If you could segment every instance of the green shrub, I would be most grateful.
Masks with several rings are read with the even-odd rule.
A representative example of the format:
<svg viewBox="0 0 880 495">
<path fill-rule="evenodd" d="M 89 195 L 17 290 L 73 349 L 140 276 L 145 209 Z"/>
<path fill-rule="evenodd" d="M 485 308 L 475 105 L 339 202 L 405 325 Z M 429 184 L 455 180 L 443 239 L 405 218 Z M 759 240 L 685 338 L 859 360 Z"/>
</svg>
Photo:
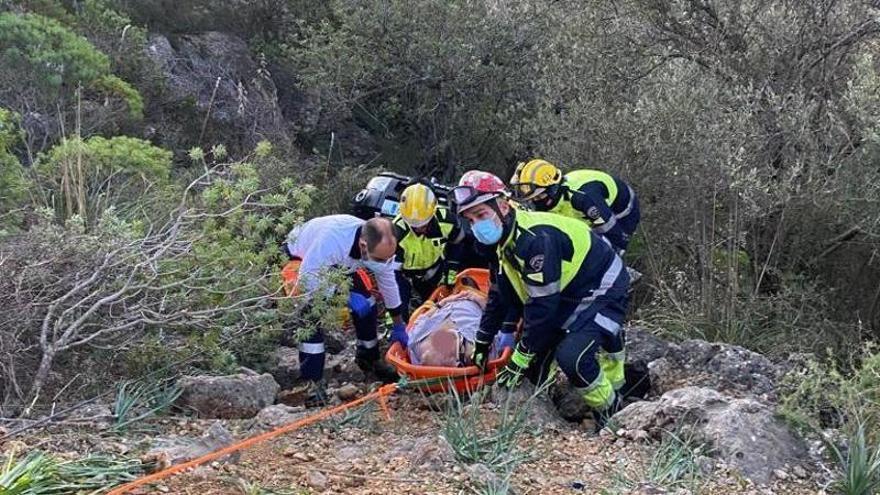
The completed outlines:
<svg viewBox="0 0 880 495">
<path fill-rule="evenodd" d="M 97 90 L 107 95 L 119 98 L 126 103 L 130 114 L 138 119 L 142 115 L 143 103 L 138 91 L 122 79 L 113 77 L 109 58 L 86 39 L 54 19 L 34 14 L 0 13 L 0 67 L 3 73 L 0 77 L 4 87 L 0 91 L 0 102 L 15 108 L 21 103 L 21 98 L 33 97 L 42 105 L 54 105 L 58 100 L 72 98 L 78 87 Z"/>
<path fill-rule="evenodd" d="M 15 226 L 18 215 L 13 212 L 14 209 L 21 207 L 29 191 L 30 182 L 25 175 L 25 170 L 10 150 L 18 143 L 22 136 L 22 132 L 19 127 L 20 117 L 13 112 L 0 107 L 0 213 L 0 235 L 7 229 Z"/>
<path fill-rule="evenodd" d="M 142 475 L 145 469 L 138 460 L 120 460 L 105 456 L 91 455 L 72 460 L 62 459 L 37 451 L 32 451 L 22 458 L 16 458 L 16 453 L 14 449 L 6 454 L 0 467 L 0 493 L 7 495 L 39 495 L 61 493 L 93 493 L 105 491 L 116 485 L 131 481 Z"/>
<path fill-rule="evenodd" d="M 869 434 L 864 423 L 860 420 L 855 420 L 855 427 L 846 438 L 846 445 L 838 446 L 834 442 L 823 438 L 825 445 L 842 474 L 841 478 L 834 484 L 838 491 L 843 495 L 872 495 L 880 492 L 880 443 L 869 444 Z"/>
<path fill-rule="evenodd" d="M 36 168 L 47 205 L 54 207 L 61 222 L 77 214 L 91 226 L 99 219 L 103 211 L 111 207 L 129 212 L 131 218 L 141 217 L 133 212 L 147 212 L 151 206 L 150 199 L 166 194 L 170 175 L 172 154 L 143 140 L 124 136 L 108 138 L 96 136 L 85 140 L 78 138 L 66 139 L 46 153 L 39 156 Z"/>
<path fill-rule="evenodd" d="M 864 430 L 870 443 L 880 443 L 880 374 L 880 353 L 875 345 L 867 343 L 863 350 L 848 356 L 829 354 L 833 357 L 827 360 L 807 359 L 784 376 L 780 384 L 780 413 L 798 427 L 808 433 L 831 428 L 838 428 L 853 432 L 860 429 Z"/>
</svg>

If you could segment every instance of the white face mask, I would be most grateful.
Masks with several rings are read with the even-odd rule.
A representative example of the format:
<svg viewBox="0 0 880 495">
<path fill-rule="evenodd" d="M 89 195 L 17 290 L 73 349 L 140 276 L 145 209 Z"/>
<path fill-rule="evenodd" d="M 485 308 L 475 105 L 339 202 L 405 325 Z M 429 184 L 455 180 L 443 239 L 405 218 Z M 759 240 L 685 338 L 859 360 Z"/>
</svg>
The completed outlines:
<svg viewBox="0 0 880 495">
<path fill-rule="evenodd" d="M 364 268 L 376 274 L 380 274 L 392 269 L 393 269 L 394 256 L 388 259 L 383 261 L 371 259 L 367 253 L 366 249 L 362 247 L 361 252 L 361 263 Z"/>
<path fill-rule="evenodd" d="M 362 263 L 365 268 L 370 271 L 377 274 L 383 273 L 392 269 L 393 265 L 393 258 L 387 261 L 379 261 L 367 259 L 368 260 L 362 260 Z"/>
</svg>

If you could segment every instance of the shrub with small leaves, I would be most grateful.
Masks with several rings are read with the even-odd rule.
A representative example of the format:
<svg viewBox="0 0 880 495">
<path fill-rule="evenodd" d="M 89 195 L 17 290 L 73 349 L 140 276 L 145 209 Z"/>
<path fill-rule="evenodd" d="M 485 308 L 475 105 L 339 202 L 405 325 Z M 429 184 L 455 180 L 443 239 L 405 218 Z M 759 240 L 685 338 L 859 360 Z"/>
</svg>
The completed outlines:
<svg viewBox="0 0 880 495">
<path fill-rule="evenodd" d="M 0 13 L 0 98 L 0 102 L 12 106 L 24 95 L 29 95 L 42 104 L 53 104 L 60 98 L 70 98 L 78 86 L 99 90 L 111 96 L 119 97 L 128 104 L 129 112 L 139 118 L 143 109 L 143 102 L 138 92 L 126 82 L 112 75 L 108 57 L 87 40 L 55 20 L 35 14 L 8 13 Z"/>
</svg>

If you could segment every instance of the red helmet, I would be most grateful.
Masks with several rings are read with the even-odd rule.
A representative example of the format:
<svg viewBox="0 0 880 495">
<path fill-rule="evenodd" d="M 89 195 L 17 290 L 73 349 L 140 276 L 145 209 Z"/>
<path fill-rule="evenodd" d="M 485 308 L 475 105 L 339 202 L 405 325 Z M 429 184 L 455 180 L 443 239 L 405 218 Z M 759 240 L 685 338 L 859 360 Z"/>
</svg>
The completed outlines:
<svg viewBox="0 0 880 495">
<path fill-rule="evenodd" d="M 465 173 L 461 178 L 457 187 L 453 188 L 452 192 L 452 196 L 457 206 L 457 210 L 459 213 L 474 206 L 484 203 L 505 194 L 505 186 L 502 180 L 494 174 L 478 170 L 472 170 Z"/>
</svg>

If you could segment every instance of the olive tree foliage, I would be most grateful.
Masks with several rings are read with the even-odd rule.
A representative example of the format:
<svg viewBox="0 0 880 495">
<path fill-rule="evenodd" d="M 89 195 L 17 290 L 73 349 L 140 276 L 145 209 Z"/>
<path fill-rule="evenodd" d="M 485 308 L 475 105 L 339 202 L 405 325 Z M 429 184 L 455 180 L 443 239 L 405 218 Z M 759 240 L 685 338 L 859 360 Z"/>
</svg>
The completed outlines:
<svg viewBox="0 0 880 495">
<path fill-rule="evenodd" d="M 533 2 L 391 1 L 333 0 L 328 18 L 288 43 L 288 55 L 306 87 L 320 95 L 329 127 L 346 118 L 353 118 L 390 145 L 382 160 L 412 167 L 417 174 L 435 174 L 450 180 L 462 169 L 510 160 L 518 146 L 515 139 L 533 99 L 533 83 L 530 68 L 537 63 L 553 29 L 551 13 L 561 7 Z"/>
<path fill-rule="evenodd" d="M 0 365 L 4 378 L 0 385 L 0 395 L 5 403 L 31 406 L 47 399 L 46 390 L 57 391 L 67 378 L 87 372 L 69 359 L 62 371 L 55 368 L 60 359 L 97 349 L 121 355 L 128 344 L 141 342 L 148 333 L 155 331 L 203 334 L 221 329 L 223 335 L 239 335 L 278 326 L 290 304 L 280 293 L 278 238 L 303 219 L 301 214 L 309 204 L 312 187 L 289 179 L 270 186 L 261 183 L 257 167 L 263 158 L 255 155 L 252 160 L 215 164 L 204 162 L 198 152 L 193 155 L 204 164 L 204 172 L 184 189 L 176 206 L 160 222 L 128 221 L 112 208 L 104 209 L 94 227 L 88 230 L 83 219 L 75 214 L 60 225 L 48 210 L 45 221 L 22 233 L 4 238 L 0 244 L 0 307 Z M 8 412 L 23 412 L 19 406 Z"/>
</svg>

